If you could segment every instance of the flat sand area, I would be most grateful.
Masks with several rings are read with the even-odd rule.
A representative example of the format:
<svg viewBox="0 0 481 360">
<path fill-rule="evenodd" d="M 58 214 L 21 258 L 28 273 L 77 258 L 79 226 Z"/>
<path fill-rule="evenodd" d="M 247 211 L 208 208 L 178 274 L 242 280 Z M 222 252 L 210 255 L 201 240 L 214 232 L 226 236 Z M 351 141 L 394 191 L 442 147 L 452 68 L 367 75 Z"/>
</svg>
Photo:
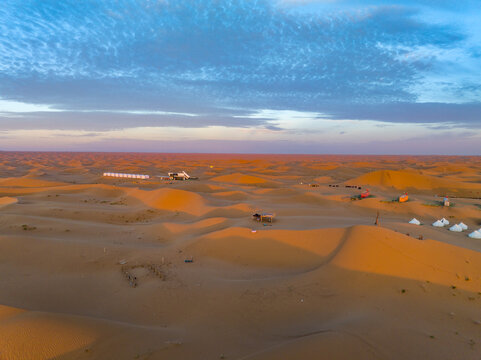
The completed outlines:
<svg viewBox="0 0 481 360">
<path fill-rule="evenodd" d="M 467 236 L 481 227 L 481 157 L 460 157 L 147 154 L 0 152 L 0 360 L 73 359 L 304 359 L 481 359 L 481 241 Z M 434 227 L 430 224 L 442 218 L 469 226 L 465 232 L 450 232 L 447 227 Z M 151 180 L 103 178 L 102 172 L 151 174 Z M 155 177 L 183 170 L 198 180 L 168 181 Z M 251 218 L 255 212 L 275 213 L 274 223 L 260 223 Z M 402 204 L 395 200 L 406 191 L 410 200 Z M 372 196 L 361 200 L 355 199 L 368 188 Z M 449 195 L 451 207 L 442 206 L 443 196 Z M 422 223 L 418 226 L 407 223 L 414 217 Z M 379 226 L 373 225 L 379 213 Z"/>
</svg>

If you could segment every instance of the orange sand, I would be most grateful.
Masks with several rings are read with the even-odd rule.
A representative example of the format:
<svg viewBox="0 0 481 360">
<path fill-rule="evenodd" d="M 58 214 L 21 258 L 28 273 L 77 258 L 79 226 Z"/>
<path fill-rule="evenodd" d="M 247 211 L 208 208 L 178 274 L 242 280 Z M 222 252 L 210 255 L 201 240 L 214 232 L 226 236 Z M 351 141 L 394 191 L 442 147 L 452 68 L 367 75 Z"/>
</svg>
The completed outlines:
<svg viewBox="0 0 481 360">
<path fill-rule="evenodd" d="M 16 360 L 35 359 L 390 359 L 479 359 L 481 340 L 481 242 L 467 237 L 467 233 L 481 226 L 481 159 L 477 157 L 444 157 L 252 155 L 41 153 L 0 153 L 0 359 Z M 102 178 L 103 171 L 146 173 L 154 176 L 182 170 L 200 178 L 194 181 L 137 180 Z M 462 221 L 471 229 L 460 234 L 429 225 L 443 216 L 453 224 Z M 275 222 L 266 226 L 250 219 L 255 210 L 276 213 Z M 361 200 L 350 200 L 368 187 L 374 197 Z M 408 190 L 410 200 L 402 204 L 393 200 Z M 443 195 L 450 196 L 453 207 L 439 206 Z M 417 217 L 424 225 L 408 225 L 410 218 Z M 380 226 L 372 225 L 379 212 Z M 361 191 L 344 185 L 362 185 Z"/>
</svg>

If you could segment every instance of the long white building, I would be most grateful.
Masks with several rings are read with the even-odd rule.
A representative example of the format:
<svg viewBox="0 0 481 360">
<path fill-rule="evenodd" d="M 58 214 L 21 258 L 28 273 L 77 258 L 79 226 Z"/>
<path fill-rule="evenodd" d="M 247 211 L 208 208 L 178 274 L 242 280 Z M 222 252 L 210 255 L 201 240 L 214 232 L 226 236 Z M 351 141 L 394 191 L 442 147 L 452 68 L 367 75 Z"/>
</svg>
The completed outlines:
<svg viewBox="0 0 481 360">
<path fill-rule="evenodd" d="M 138 174 L 134 174 L 116 173 L 106 172 L 102 174 L 104 175 L 102 176 L 107 177 L 125 178 L 140 179 L 148 179 L 151 177 L 148 175 Z"/>
</svg>

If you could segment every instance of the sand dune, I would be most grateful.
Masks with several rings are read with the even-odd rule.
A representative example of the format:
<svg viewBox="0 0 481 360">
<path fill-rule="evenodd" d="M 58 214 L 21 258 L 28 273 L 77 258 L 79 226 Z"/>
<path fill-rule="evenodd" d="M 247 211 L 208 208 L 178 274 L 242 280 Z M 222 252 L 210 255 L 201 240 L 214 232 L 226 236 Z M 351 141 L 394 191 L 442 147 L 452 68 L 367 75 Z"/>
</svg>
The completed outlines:
<svg viewBox="0 0 481 360">
<path fill-rule="evenodd" d="M 415 189 L 436 191 L 437 189 L 455 191 L 459 189 L 466 189 L 481 190 L 481 184 L 465 183 L 460 181 L 446 180 L 442 178 L 423 174 L 419 172 L 404 170 L 379 170 L 361 176 L 348 181 L 349 184 L 356 184 L 368 186 L 373 186 L 392 187 L 399 190 L 404 190 Z"/>
<path fill-rule="evenodd" d="M 139 345 L 148 348 L 161 343 L 163 352 L 169 354 L 169 338 L 175 344 L 175 338 L 171 331 L 154 328 L 150 329 L 133 326 L 129 324 L 117 323 L 93 318 L 24 310 L 17 309 L 0 305 L 0 346 L 2 358 L 13 360 L 73 359 L 104 358 L 102 359 L 128 358 L 137 359 L 152 355 L 153 351 L 139 352 Z M 109 345 L 106 349 L 101 343 L 109 343 L 112 335 L 121 340 L 116 344 L 118 355 L 113 354 Z"/>
<path fill-rule="evenodd" d="M 480 359 L 481 243 L 466 234 L 481 227 L 481 203 L 478 194 L 481 181 L 481 159 L 477 157 L 441 157 L 268 155 L 35 153 L 0 153 L 0 305 L 0 359 L 104 359 L 320 359 Z M 193 181 L 130 180 L 102 178 L 103 171 L 136 172 L 160 176 L 173 169 L 184 170 L 200 179 Z M 463 221 L 470 230 L 458 233 L 429 225 L 443 216 L 453 224 Z M 361 192 L 344 184 L 369 186 L 376 197 L 355 201 L 350 199 Z M 274 223 L 258 223 L 250 217 L 255 210 L 275 212 Z M 441 206 L 439 195 L 452 194 L 452 207 Z M 408 190 L 411 201 L 402 204 L 391 200 Z M 420 219 L 422 226 L 407 224 L 412 217 Z M 381 226 L 373 226 L 378 211 Z"/>
<path fill-rule="evenodd" d="M 51 181 L 41 180 L 30 178 L 4 178 L 0 180 L 0 187 L 6 187 L 37 188 L 41 188 L 58 186 L 65 185 L 64 183 L 60 182 L 55 182 Z"/>
<path fill-rule="evenodd" d="M 348 236 L 339 252 L 332 261 L 333 265 L 352 270 L 373 273 L 418 280 L 424 282 L 428 281 L 448 286 L 454 285 L 459 288 L 475 292 L 481 291 L 481 257 L 480 253 L 432 240 L 425 240 L 421 241 L 405 235 L 394 232 L 390 230 L 372 226 L 357 226 L 347 230 Z"/>
<path fill-rule="evenodd" d="M 271 196 L 281 196 L 298 195 L 299 193 L 298 191 L 292 188 L 280 188 L 276 189 L 258 189 L 254 190 L 255 194 Z"/>
<path fill-rule="evenodd" d="M 211 180 L 222 183 L 229 183 L 241 185 L 250 185 L 266 187 L 273 187 L 277 185 L 277 182 L 267 180 L 261 177 L 243 174 L 241 173 L 233 173 L 235 174 L 224 175 L 212 178 Z"/>
<path fill-rule="evenodd" d="M 314 182 L 319 183 L 332 183 L 334 182 L 332 177 L 328 176 L 319 176 L 321 177 L 316 177 L 314 180 Z"/>
<path fill-rule="evenodd" d="M 292 339 L 287 339 L 284 343 L 245 358 L 245 360 L 305 359 L 364 359 L 368 360 L 375 359 L 383 359 L 373 348 L 362 339 L 347 332 L 335 331 L 328 329 L 321 329 L 313 334 L 309 334 Z"/>
<path fill-rule="evenodd" d="M 135 190 L 129 192 L 129 195 L 140 200 L 149 206 L 159 210 L 176 211 L 198 216 L 205 214 L 209 209 L 202 196 L 193 192 L 183 190 L 162 188 L 164 189 L 161 189 L 149 191 Z"/>
<path fill-rule="evenodd" d="M 187 233 L 191 234 L 194 233 L 205 232 L 206 230 L 213 231 L 217 229 L 226 223 L 226 218 L 217 217 L 215 218 L 209 218 L 192 223 L 181 223 L 183 224 L 175 223 L 164 223 L 163 226 L 170 232 L 174 234 Z"/>
<path fill-rule="evenodd" d="M 0 197 L 0 208 L 8 205 L 17 203 L 19 201 L 16 198 L 12 197 Z"/>
<path fill-rule="evenodd" d="M 86 348 L 93 343 L 98 335 L 97 331 L 94 326 L 88 326 L 83 322 L 74 320 L 65 316 L 56 316 L 40 313 L 22 311 L 6 307 L 0 305 L 0 347 L 2 356 L 6 359 L 19 360 L 27 359 L 37 360 L 55 358 L 55 357 L 81 349 Z"/>
<path fill-rule="evenodd" d="M 242 191 L 221 191 L 223 192 L 218 192 L 214 194 L 214 196 L 222 199 L 235 200 L 244 200 L 248 198 L 248 194 Z"/>
<path fill-rule="evenodd" d="M 274 267 L 293 269 L 316 267 L 338 246 L 343 233 L 343 229 L 332 229 L 297 231 L 280 230 L 258 231 L 254 233 L 248 228 L 228 228 L 204 236 L 192 246 L 192 251 L 200 255 L 214 258 L 247 266 Z"/>
<path fill-rule="evenodd" d="M 297 203 L 304 204 L 321 205 L 328 206 L 332 203 L 331 202 L 328 198 L 315 193 L 306 193 L 298 195 L 292 197 L 288 197 L 287 200 L 290 201 Z"/>
</svg>

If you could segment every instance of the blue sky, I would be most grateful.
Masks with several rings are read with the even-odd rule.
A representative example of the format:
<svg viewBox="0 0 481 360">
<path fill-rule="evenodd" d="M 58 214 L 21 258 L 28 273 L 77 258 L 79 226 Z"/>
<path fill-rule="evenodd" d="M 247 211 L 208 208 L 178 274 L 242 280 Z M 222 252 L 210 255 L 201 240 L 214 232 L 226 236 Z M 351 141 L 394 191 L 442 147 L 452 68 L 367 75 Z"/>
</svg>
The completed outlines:
<svg viewBox="0 0 481 360">
<path fill-rule="evenodd" d="M 102 0 L 3 0 L 0 9 L 0 150 L 142 151 L 203 152 L 441 154 L 481 154 L 481 2 L 436 0 L 407 1 L 313 0 Z"/>
</svg>

